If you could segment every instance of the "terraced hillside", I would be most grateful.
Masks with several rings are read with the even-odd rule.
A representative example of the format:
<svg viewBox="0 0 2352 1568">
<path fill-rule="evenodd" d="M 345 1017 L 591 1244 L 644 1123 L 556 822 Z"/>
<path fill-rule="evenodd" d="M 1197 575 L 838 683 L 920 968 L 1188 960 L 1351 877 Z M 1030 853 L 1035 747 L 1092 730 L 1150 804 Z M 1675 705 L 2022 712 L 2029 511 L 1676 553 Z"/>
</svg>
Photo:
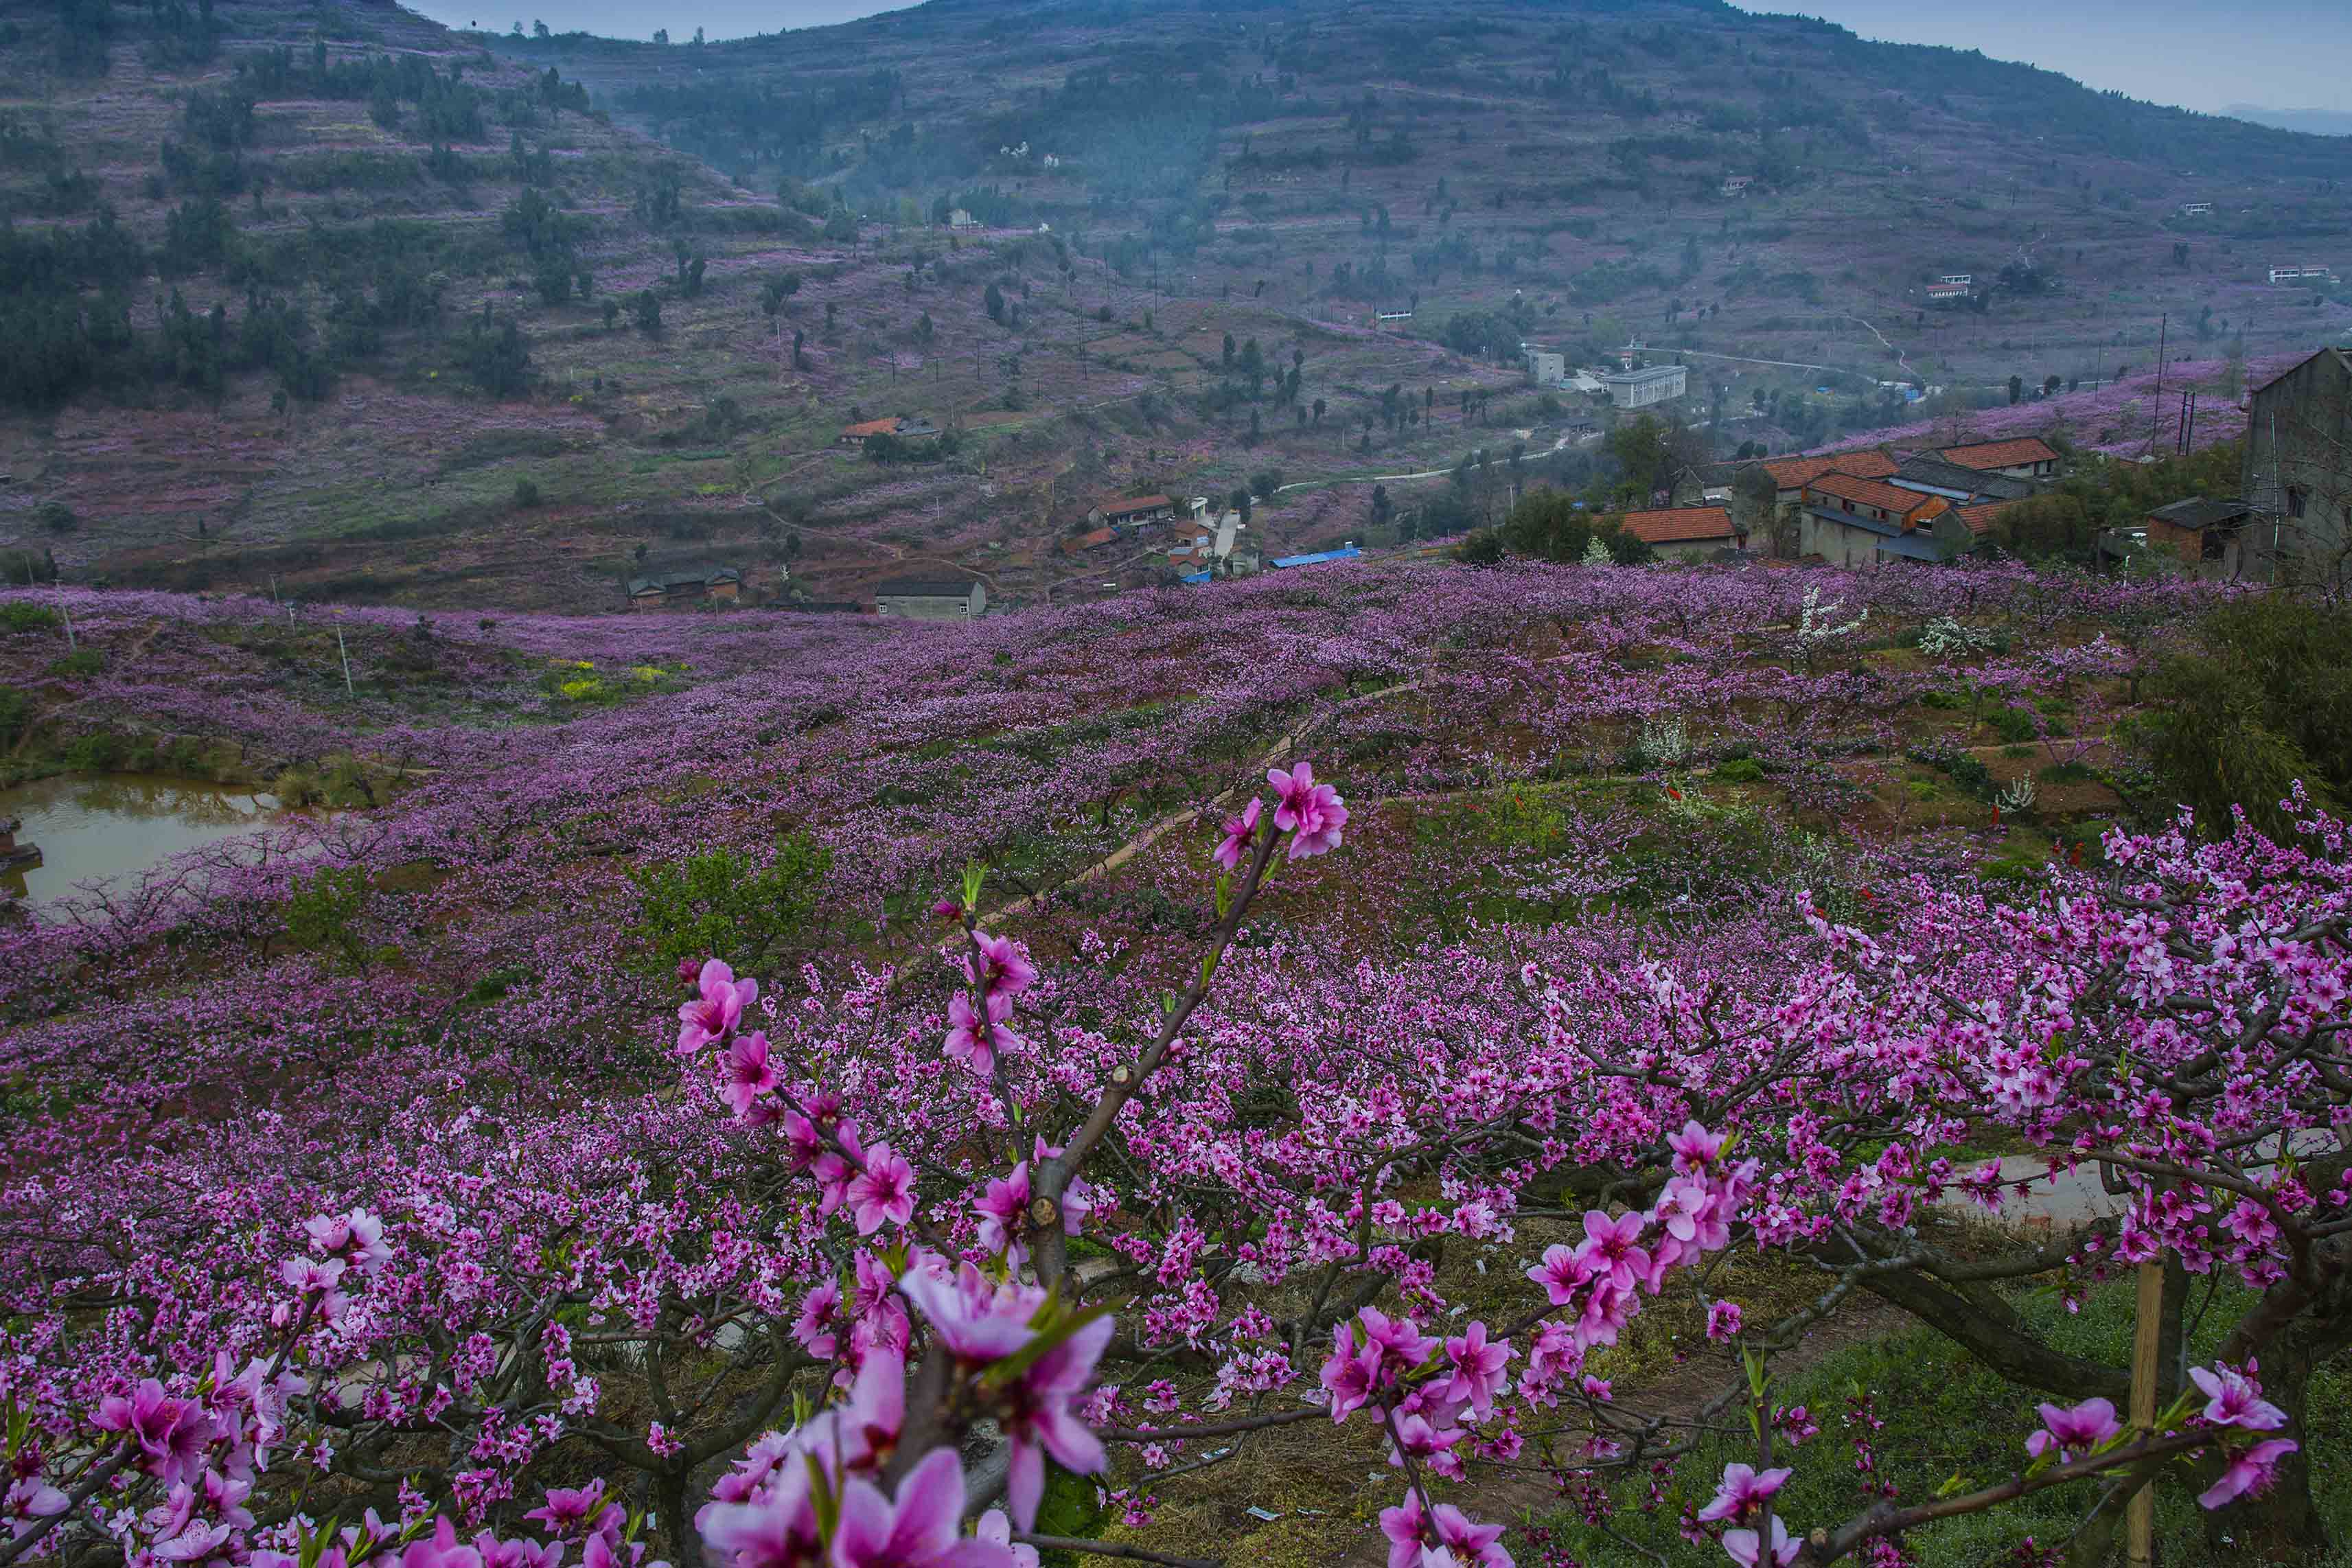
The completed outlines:
<svg viewBox="0 0 2352 1568">
<path fill-rule="evenodd" d="M 2347 228 L 2347 143 L 2148 108 L 1969 55 L 1864 45 L 1832 28 L 1708 6 L 1196 8 L 933 4 L 844 26 L 713 46 L 452 34 L 394 5 L 236 0 L 150 10 L 72 0 L 16 18 L 0 68 L 9 366 L 0 424 L 0 548 L 10 569 L 142 585 L 256 590 L 428 605 L 615 608 L 631 576 L 732 565 L 753 600 L 860 598 L 891 574 L 979 576 L 998 602 L 1058 601 L 1154 580 L 1166 567 L 1139 543 L 1080 552 L 1071 537 L 1106 496 L 1257 494 L 1252 522 L 1269 552 L 1425 529 L 1465 457 L 1486 455 L 1485 506 L 1543 469 L 1574 481 L 1606 468 L 1579 426 L 1609 415 L 1526 386 L 1517 344 L 1537 340 L 1586 363 L 1633 339 L 1694 367 L 1683 414 L 1719 452 L 1757 442 L 1777 452 L 2010 402 L 2009 383 L 2091 387 L 2154 362 L 2159 323 L 2201 362 L 2255 363 L 2344 331 L 2352 310 L 2331 285 L 2272 288 L 2267 262 L 2314 260 Z M 951 436 L 878 462 L 836 445 L 843 424 L 897 412 L 926 416 Z M 1974 276 L 1986 308 L 1930 310 L 1919 290 L 1948 270 Z M 1882 381 L 1948 389 L 1923 409 Z"/>
</svg>

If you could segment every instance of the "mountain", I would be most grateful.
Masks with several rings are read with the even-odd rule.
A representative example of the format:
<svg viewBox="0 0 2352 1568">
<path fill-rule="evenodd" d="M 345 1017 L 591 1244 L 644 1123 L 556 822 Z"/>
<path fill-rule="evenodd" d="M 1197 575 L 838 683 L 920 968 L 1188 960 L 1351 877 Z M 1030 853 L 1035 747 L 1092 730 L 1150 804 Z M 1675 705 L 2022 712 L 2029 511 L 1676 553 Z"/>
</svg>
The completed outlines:
<svg viewBox="0 0 2352 1568">
<path fill-rule="evenodd" d="M 1920 416 L 1895 383 L 1945 389 L 1929 414 L 2007 403 L 2010 378 L 2095 382 L 2152 362 L 2158 335 L 2263 357 L 2342 332 L 2352 311 L 2326 285 L 2272 288 L 2267 264 L 2319 262 L 2352 224 L 2347 144 L 2138 103 L 1973 53 L 1864 42 L 1828 25 L 1701 4 L 1008 3 L 944 0 L 837 26 L 707 46 L 455 33 L 374 0 L 226 0 L 143 7 L 61 0 L 11 21 L 0 73 L 0 195 L 8 205 L 0 330 L 23 346 L 0 371 L 0 542 L 26 566 L 132 585 L 232 587 L 436 606 L 616 608 L 632 576 L 735 567 L 753 599 L 862 597 L 892 574 L 977 575 L 1000 603 L 1092 595 L 1165 571 L 1148 540 L 1080 544 L 1087 511 L 1118 494 L 1257 495 L 1251 526 L 1272 551 L 1458 525 L 1543 461 L 1571 480 L 1596 469 L 1574 426 L 1604 415 L 1526 386 L 1522 341 L 1593 365 L 1632 340 L 1693 366 L 1686 416 L 1713 422 L 1716 447 L 1790 449 Z M 845 448 L 841 426 L 891 413 L 927 416 L 947 438 Z M 1972 308 L 1931 310 L 1923 288 L 1947 272 L 1976 279 Z"/>
<path fill-rule="evenodd" d="M 2234 118 L 2261 125 L 2314 135 L 2329 136 L 2352 136 L 2352 112 L 2328 110 L 2279 110 L 2247 104 L 2231 104 L 2224 112 Z"/>
</svg>

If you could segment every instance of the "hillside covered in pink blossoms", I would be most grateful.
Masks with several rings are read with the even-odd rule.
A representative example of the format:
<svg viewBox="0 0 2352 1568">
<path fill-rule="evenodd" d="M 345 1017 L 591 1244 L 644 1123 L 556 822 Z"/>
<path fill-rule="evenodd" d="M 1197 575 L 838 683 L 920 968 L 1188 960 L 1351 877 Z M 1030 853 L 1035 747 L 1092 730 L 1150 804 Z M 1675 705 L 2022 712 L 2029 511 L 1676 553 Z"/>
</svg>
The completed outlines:
<svg viewBox="0 0 2352 1568">
<path fill-rule="evenodd" d="M 2344 826 L 2297 795 L 2277 842 L 2246 826 L 2201 837 L 2150 792 L 2144 749 L 2168 658 L 2239 594 L 2208 584 L 1966 564 L 1919 573 L 1386 561 L 941 626 L 859 617 L 439 616 L 54 588 L 0 595 L 0 655 L 26 679 L 20 749 L 337 782 L 336 802 L 0 927 L 6 1388 L 17 1412 L 9 1539 L 41 1555 L 115 1541 L 156 1562 L 551 1562 L 990 1563 L 1095 1547 L 1173 1561 L 1543 1561 L 1623 1535 L 1692 1563 L 1738 1562 L 1780 1522 L 1826 1563 L 1898 1537 L 1934 1562 L 1969 1542 L 2045 1533 L 2146 1465 L 2168 1528 L 2288 1542 L 2325 1536 L 2344 1470 L 2319 1334 L 2347 1197 L 2326 1047 L 2343 1010 Z M 2128 1357 L 2035 1307 L 2058 1294 L 2107 1323 L 2140 1261 L 2168 1255 L 2213 1281 L 2183 1390 L 2154 1419 L 2125 1420 Z M 1956 1491 L 1945 1447 L 1914 1445 L 1899 1363 L 1828 1387 L 1806 1382 L 1827 1341 L 1902 1333 L 1916 1365 L 2012 1389 L 1956 1436 L 1990 1483 Z M 2050 1191 L 2095 1163 L 2164 1173 L 2078 1231 L 2035 1228 Z M 2268 1138 L 2307 1151 L 2289 1170 L 2227 1153 Z"/>
</svg>

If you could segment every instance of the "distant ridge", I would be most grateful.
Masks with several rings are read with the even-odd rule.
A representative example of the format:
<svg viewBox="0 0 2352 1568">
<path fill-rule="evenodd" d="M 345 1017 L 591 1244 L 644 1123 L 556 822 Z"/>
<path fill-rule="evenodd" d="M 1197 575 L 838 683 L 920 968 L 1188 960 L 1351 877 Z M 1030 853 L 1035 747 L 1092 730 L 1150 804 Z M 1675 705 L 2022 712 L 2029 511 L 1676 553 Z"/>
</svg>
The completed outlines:
<svg viewBox="0 0 2352 1568">
<path fill-rule="evenodd" d="M 2281 110 L 2249 104 L 2234 103 L 2226 107 L 2225 113 L 2231 117 L 2268 127 L 2315 135 L 2336 136 L 2352 136 L 2352 111 L 2327 110 Z"/>
</svg>

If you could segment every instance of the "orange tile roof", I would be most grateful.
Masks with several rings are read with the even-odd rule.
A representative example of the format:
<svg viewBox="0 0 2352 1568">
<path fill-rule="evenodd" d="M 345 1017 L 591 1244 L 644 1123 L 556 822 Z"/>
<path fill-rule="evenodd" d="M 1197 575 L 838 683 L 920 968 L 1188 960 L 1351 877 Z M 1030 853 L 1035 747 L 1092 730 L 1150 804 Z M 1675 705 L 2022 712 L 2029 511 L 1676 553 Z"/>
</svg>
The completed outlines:
<svg viewBox="0 0 2352 1568">
<path fill-rule="evenodd" d="M 1947 460 L 1965 467 L 1987 470 L 2058 460 L 2058 453 L 2041 439 L 2030 437 L 1973 444 L 1943 448 L 1939 454 Z"/>
<path fill-rule="evenodd" d="M 1991 531 L 1996 515 L 2015 502 L 2010 500 L 1960 508 L 1957 513 L 1972 534 L 1980 537 Z"/>
<path fill-rule="evenodd" d="M 1107 517 L 1125 516 L 1138 512 L 1173 507 L 1173 503 L 1170 497 L 1162 495 L 1151 495 L 1137 498 L 1104 501 L 1097 509 Z"/>
<path fill-rule="evenodd" d="M 1118 537 L 1116 531 L 1108 528 L 1100 528 L 1076 537 L 1064 540 L 1060 546 L 1065 553 L 1073 554 L 1114 542 Z"/>
<path fill-rule="evenodd" d="M 1897 465 L 1885 454 L 1874 449 L 1865 448 L 1848 452 L 1784 458 L 1763 464 L 1780 489 L 1800 489 L 1825 473 L 1839 473 L 1871 479 L 1889 477 L 1897 471 Z"/>
<path fill-rule="evenodd" d="M 1804 487 L 1807 490 L 1885 510 L 1898 517 L 1911 514 L 1927 501 L 1944 500 L 1873 479 L 1838 473 L 1828 473 L 1811 481 Z"/>
<path fill-rule="evenodd" d="M 1738 532 L 1726 508 L 1721 506 L 1701 506 L 1632 511 L 1622 517 L 1623 531 L 1640 540 L 1652 544 L 1737 538 Z"/>
<path fill-rule="evenodd" d="M 900 422 L 897 416 L 890 416 L 851 425 L 844 427 L 842 433 L 844 437 L 866 437 L 895 433 Z"/>
</svg>

